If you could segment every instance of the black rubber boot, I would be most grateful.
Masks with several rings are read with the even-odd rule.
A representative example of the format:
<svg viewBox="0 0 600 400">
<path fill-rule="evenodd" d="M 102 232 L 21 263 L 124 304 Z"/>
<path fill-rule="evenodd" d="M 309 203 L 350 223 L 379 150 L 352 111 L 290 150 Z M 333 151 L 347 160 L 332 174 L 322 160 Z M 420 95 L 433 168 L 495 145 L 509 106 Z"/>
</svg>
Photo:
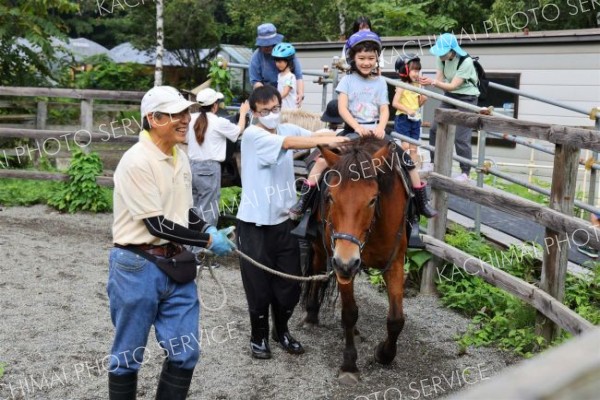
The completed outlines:
<svg viewBox="0 0 600 400">
<path fill-rule="evenodd" d="M 252 357 L 258 359 L 271 359 L 271 352 L 268 340 L 269 325 L 268 318 L 268 314 L 256 314 L 250 313 L 251 327 L 251 334 L 250 345 Z"/>
<path fill-rule="evenodd" d="M 299 355 L 304 353 L 305 351 L 301 343 L 292 337 L 289 331 L 288 322 L 294 310 L 282 310 L 273 304 L 273 317 L 274 321 L 272 334 L 272 338 L 282 346 L 284 350 L 291 354 Z"/>
<path fill-rule="evenodd" d="M 133 373 L 124 375 L 117 375 L 110 373 L 108 374 L 109 388 L 109 400 L 136 400 L 137 380 L 137 373 Z"/>
<path fill-rule="evenodd" d="M 317 185 L 310 186 L 305 181 L 302 186 L 300 193 L 301 193 L 300 197 L 297 202 L 297 203 L 292 206 L 289 211 L 289 218 L 295 221 L 300 219 L 308 208 L 309 201 L 312 195 L 317 188 Z"/>
<path fill-rule="evenodd" d="M 165 360 L 160 377 L 156 395 L 156 400 L 185 400 L 190 386 L 194 369 L 184 369 L 177 367 Z"/>
<path fill-rule="evenodd" d="M 410 231 L 409 236 L 408 247 L 418 249 L 424 249 L 425 245 L 420 236 L 419 227 L 419 222 L 418 215 L 415 215 L 415 219 L 409 222 L 409 227 Z"/>
<path fill-rule="evenodd" d="M 423 187 L 417 188 L 413 187 L 413 191 L 415 195 L 415 199 L 414 199 L 418 214 L 425 216 L 427 218 L 431 218 L 437 216 L 438 213 L 429 203 L 426 192 L 426 185 L 421 186 Z"/>
</svg>

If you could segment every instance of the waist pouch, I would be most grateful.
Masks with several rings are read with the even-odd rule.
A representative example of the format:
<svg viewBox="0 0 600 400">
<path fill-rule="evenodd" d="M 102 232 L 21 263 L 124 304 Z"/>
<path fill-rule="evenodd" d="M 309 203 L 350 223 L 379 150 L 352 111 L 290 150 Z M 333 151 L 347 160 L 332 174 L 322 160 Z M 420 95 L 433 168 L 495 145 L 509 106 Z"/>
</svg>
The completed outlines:
<svg viewBox="0 0 600 400">
<path fill-rule="evenodd" d="M 133 245 L 125 246 L 115 245 L 115 247 L 121 248 L 132 252 L 153 263 L 174 281 L 183 284 L 193 281 L 197 275 L 197 262 L 195 254 L 183 247 L 182 251 L 170 257 L 157 257 Z"/>
</svg>

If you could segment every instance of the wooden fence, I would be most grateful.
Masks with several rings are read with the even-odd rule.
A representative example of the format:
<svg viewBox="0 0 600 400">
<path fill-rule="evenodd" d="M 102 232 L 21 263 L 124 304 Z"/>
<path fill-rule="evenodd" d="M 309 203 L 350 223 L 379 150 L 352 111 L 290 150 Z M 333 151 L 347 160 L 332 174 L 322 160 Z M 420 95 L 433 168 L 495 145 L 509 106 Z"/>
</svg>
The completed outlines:
<svg viewBox="0 0 600 400">
<path fill-rule="evenodd" d="M 18 87 L 0 87 L 0 96 L 10 96 L 44 98 L 36 100 L 36 118 L 26 115 L 11 116 L 6 114 L 2 118 L 5 122 L 35 120 L 35 129 L 8 127 L 0 127 L 0 138 L 25 138 L 34 140 L 36 145 L 31 148 L 23 146 L 12 150 L 2 150 L 3 155 L 0 159 L 2 163 L 8 156 L 29 158 L 35 160 L 45 151 L 47 143 L 55 143 L 64 144 L 68 147 L 69 143 L 80 146 L 89 152 L 92 143 L 105 142 L 135 143 L 138 139 L 136 135 L 117 135 L 102 131 L 94 126 L 94 111 L 115 111 L 134 108 L 132 106 L 109 104 L 94 104 L 94 100 L 106 100 L 136 102 L 135 109 L 139 108 L 139 103 L 145 92 L 123 91 L 92 90 Z M 48 117 L 48 98 L 68 98 L 80 100 L 80 114 L 79 129 L 73 130 L 52 130 L 46 129 Z M 0 168 L 0 177 L 6 177 L 28 179 L 40 179 L 63 180 L 69 179 L 67 175 L 58 173 L 47 173 L 19 170 L 11 170 Z M 98 177 L 97 182 L 104 186 L 113 186 L 112 179 L 108 177 Z M 19 104 L 4 101 L 1 105 L 14 107 Z M 132 126 L 132 130 L 138 131 L 137 127 Z"/>
<path fill-rule="evenodd" d="M 584 242 L 600 250 L 600 232 L 583 220 L 572 217 L 579 149 L 600 150 L 600 131 L 506 119 L 456 111 L 437 109 L 435 116 L 438 126 L 435 169 L 427 178 L 433 190 L 433 205 L 439 212 L 438 217 L 429 221 L 428 234 L 424 236 L 425 248 L 435 256 L 424 268 L 421 293 L 435 293 L 435 281 L 442 263 L 451 262 L 473 275 L 477 275 L 489 283 L 518 297 L 538 310 L 537 333 L 551 341 L 561 328 L 573 334 L 589 333 L 573 343 L 566 344 L 539 356 L 522 368 L 531 372 L 538 380 L 527 383 L 529 389 L 524 389 L 523 372 L 512 372 L 488 385 L 481 385 L 481 390 L 473 392 L 473 396 L 460 398 L 491 398 L 500 393 L 513 393 L 517 396 L 527 391 L 536 393 L 520 398 L 559 398 L 555 396 L 570 389 L 582 394 L 592 386 L 597 394 L 598 385 L 581 385 L 582 377 L 593 376 L 597 383 L 600 376 L 600 359 L 598 351 L 599 330 L 586 320 L 562 304 L 567 266 L 568 237 Z M 458 183 L 450 178 L 456 124 L 476 129 L 485 129 L 553 142 L 556 146 L 549 208 L 497 190 L 489 190 Z M 545 227 L 545 245 L 540 288 L 536 287 L 444 243 L 443 239 L 447 229 L 448 194 L 452 194 L 519 217 L 533 221 Z M 93 99 L 139 101 L 144 93 L 61 89 L 0 87 L 0 96 L 39 96 L 76 98 L 81 100 L 81 129 L 89 133 L 85 140 L 106 141 L 106 135 L 93 129 Z M 66 134 L 76 136 L 77 131 L 60 131 L 46 130 L 45 122 L 47 114 L 45 101 L 38 101 L 36 129 L 0 128 L 0 137 L 14 137 L 38 139 L 61 138 Z M 0 169 L 0 177 L 36 179 L 67 180 L 67 175 L 30 171 Z M 550 359 L 554 365 L 572 366 L 562 379 L 553 380 L 552 374 L 536 374 L 536 370 L 548 365 Z M 134 142 L 138 136 L 122 136 L 109 139 L 113 141 Z M 97 177 L 98 184 L 112 186 L 112 177 Z M 554 391 L 530 389 L 538 381 L 540 389 L 550 382 Z"/>
<path fill-rule="evenodd" d="M 429 237 L 425 238 L 427 248 L 435 257 L 425 266 L 421 286 L 421 293 L 434 293 L 438 270 L 444 262 L 449 261 L 471 273 L 480 276 L 489 283 L 517 296 L 538 310 L 536 332 L 550 342 L 561 328 L 575 334 L 591 329 L 593 325 L 562 304 L 567 269 L 568 241 L 570 237 L 600 249 L 600 232 L 583 220 L 572 217 L 579 148 L 600 150 L 600 132 L 591 130 L 521 121 L 449 110 L 437 109 L 435 116 L 438 126 L 435 168 L 428 178 L 433 192 L 433 205 L 439 212 L 438 217 L 429 221 L 428 231 Z M 457 183 L 449 178 L 451 169 L 456 125 L 463 125 L 475 129 L 485 129 L 549 141 L 556 144 L 549 208 L 499 191 L 492 191 Z M 540 288 L 513 277 L 490 265 L 478 260 L 474 262 L 473 258 L 443 243 L 447 227 L 448 194 L 452 194 L 475 202 L 540 224 L 546 228 L 545 232 L 543 260 Z"/>
</svg>

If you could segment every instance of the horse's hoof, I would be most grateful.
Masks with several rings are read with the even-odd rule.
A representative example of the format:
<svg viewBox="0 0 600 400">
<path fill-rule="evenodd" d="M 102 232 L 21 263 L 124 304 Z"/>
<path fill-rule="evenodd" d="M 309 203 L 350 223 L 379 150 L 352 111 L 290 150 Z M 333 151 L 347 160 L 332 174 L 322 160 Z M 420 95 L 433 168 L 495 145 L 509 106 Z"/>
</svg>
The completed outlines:
<svg viewBox="0 0 600 400">
<path fill-rule="evenodd" d="M 358 384 L 359 380 L 359 373 L 348 372 L 340 371 L 340 372 L 338 376 L 338 380 L 341 385 L 348 386 L 352 386 Z"/>
<path fill-rule="evenodd" d="M 316 320 L 312 319 L 307 316 L 302 320 L 301 325 L 302 329 L 306 329 L 309 330 L 313 329 L 318 326 L 318 319 Z"/>
<path fill-rule="evenodd" d="M 384 345 L 383 341 L 377 345 L 375 349 L 374 354 L 375 361 L 383 365 L 387 365 L 391 364 L 391 363 L 395 357 L 395 354 L 391 355 L 386 355 L 383 350 L 384 346 Z"/>
</svg>

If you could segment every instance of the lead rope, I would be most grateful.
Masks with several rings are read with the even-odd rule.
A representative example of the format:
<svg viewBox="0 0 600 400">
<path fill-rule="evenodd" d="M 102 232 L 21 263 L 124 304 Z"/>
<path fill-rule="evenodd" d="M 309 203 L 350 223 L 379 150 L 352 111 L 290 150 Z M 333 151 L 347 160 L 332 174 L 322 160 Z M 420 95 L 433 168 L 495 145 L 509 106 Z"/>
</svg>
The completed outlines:
<svg viewBox="0 0 600 400">
<path fill-rule="evenodd" d="M 274 270 L 256 261 L 236 248 L 232 251 L 255 266 L 274 275 L 287 279 L 299 281 L 328 281 L 335 271 L 332 271 L 328 274 L 323 274 L 304 277 L 288 274 Z M 223 296 L 220 305 L 215 308 L 206 305 L 200 293 L 198 295 L 200 303 L 203 309 L 212 312 L 221 311 L 227 302 L 227 294 L 224 286 L 215 273 L 213 265 L 208 262 L 210 276 L 215 280 Z M 196 282 L 198 289 L 200 286 L 200 280 L 202 273 L 202 265 L 197 265 L 197 275 Z"/>
</svg>

